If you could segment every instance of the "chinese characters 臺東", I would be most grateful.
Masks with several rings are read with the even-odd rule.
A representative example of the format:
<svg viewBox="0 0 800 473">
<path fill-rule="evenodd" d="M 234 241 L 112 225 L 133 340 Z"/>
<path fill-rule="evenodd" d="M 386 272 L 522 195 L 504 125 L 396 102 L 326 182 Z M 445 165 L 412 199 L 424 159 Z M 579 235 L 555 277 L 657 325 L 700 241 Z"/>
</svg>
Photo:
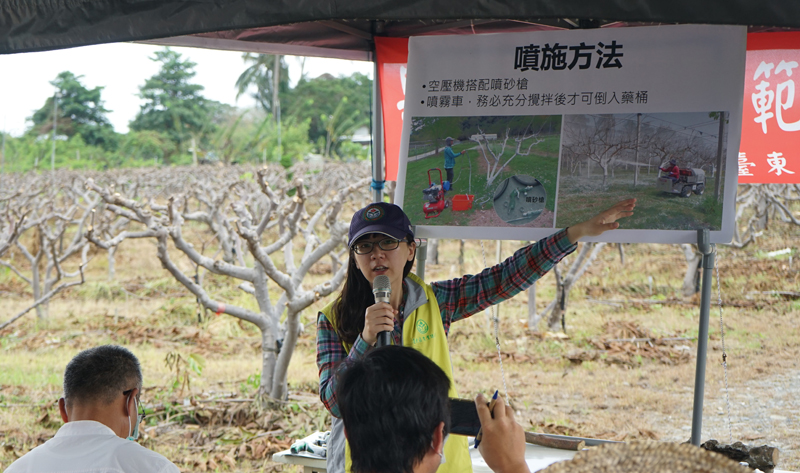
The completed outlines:
<svg viewBox="0 0 800 473">
<path fill-rule="evenodd" d="M 595 45 L 588 45 L 584 42 L 574 46 L 546 43 L 542 46 L 533 44 L 525 46 L 519 46 L 515 48 L 514 68 L 523 71 L 572 70 L 577 65 L 579 70 L 587 69 L 591 67 L 593 52 L 597 53 L 597 60 L 595 68 L 622 68 L 621 62 L 623 45 L 614 40 L 609 44 L 600 42 Z"/>
<path fill-rule="evenodd" d="M 781 130 L 790 132 L 795 131 L 800 131 L 800 120 L 789 122 L 785 121 L 783 115 L 785 111 L 793 107 L 795 94 L 795 84 L 792 78 L 793 70 L 799 66 L 796 61 L 781 61 L 776 68 L 774 63 L 761 62 L 755 72 L 753 80 L 757 81 L 763 75 L 762 80 L 755 86 L 756 92 L 751 94 L 752 104 L 757 115 L 753 120 L 761 125 L 763 134 L 767 134 L 768 128 L 767 124 L 770 119 L 775 118 L 778 126 Z M 785 81 L 777 83 L 775 90 L 770 88 L 772 84 L 766 80 L 771 78 L 772 74 L 777 81 L 786 77 Z"/>
</svg>

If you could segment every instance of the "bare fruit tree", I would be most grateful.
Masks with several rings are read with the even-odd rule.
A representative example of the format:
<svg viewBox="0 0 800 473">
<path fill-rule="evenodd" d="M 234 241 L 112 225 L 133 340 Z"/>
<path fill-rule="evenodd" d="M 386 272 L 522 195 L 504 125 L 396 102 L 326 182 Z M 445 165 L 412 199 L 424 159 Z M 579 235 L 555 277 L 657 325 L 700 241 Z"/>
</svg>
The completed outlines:
<svg viewBox="0 0 800 473">
<path fill-rule="evenodd" d="M 515 136 L 511 136 L 510 128 L 507 128 L 504 139 L 501 146 L 491 146 L 485 133 L 480 129 L 474 140 L 479 146 L 487 166 L 487 180 L 486 187 L 489 188 L 495 180 L 511 162 L 516 156 L 529 156 L 533 147 L 545 140 L 539 137 L 541 130 L 534 132 L 527 129 L 522 133 L 520 133 Z M 509 145 L 508 140 L 512 138 L 516 145 Z M 506 151 L 511 151 L 510 155 L 506 157 Z"/>
<path fill-rule="evenodd" d="M 259 394 L 282 400 L 287 394 L 287 371 L 301 327 L 300 315 L 309 305 L 337 289 L 344 277 L 347 265 L 340 260 L 349 224 L 349 214 L 342 218 L 342 210 L 349 199 L 365 197 L 369 177 L 354 181 L 348 172 L 323 169 L 315 174 L 306 172 L 304 179 L 296 178 L 274 190 L 267 181 L 267 171 L 259 170 L 255 183 L 238 178 L 218 181 L 214 193 L 209 186 L 196 185 L 195 192 L 171 196 L 165 204 L 147 203 L 127 198 L 89 180 L 86 186 L 101 196 L 107 210 L 129 220 L 132 228 L 105 239 L 91 228 L 86 237 L 100 248 L 109 249 L 130 238 L 152 238 L 156 240 L 156 255 L 164 268 L 192 294 L 203 307 L 218 314 L 227 314 L 255 325 L 260 330 L 262 369 Z M 238 288 L 254 298 L 259 310 L 252 310 L 215 297 L 181 265 L 187 258 L 196 276 L 198 268 L 239 281 Z M 184 235 L 184 230 L 192 231 L 186 221 L 202 222 L 211 230 L 222 259 L 204 256 L 207 241 L 200 252 Z M 312 287 L 305 287 L 303 282 L 311 267 L 329 256 L 335 269 L 329 279 Z M 318 193 L 319 207 L 309 214 L 309 191 Z"/>
<path fill-rule="evenodd" d="M 549 330 L 554 331 L 558 330 L 559 326 L 565 330 L 565 313 L 570 291 L 578 280 L 592 264 L 602 249 L 605 247 L 606 243 L 601 242 L 599 243 L 583 243 L 582 246 L 575 259 L 563 275 L 559 265 L 554 266 L 554 274 L 556 278 L 556 294 L 554 298 L 542 314 L 542 316 L 547 316 L 547 325 Z"/>
<path fill-rule="evenodd" d="M 731 245 L 737 248 L 742 248 L 754 242 L 768 228 L 770 220 L 777 220 L 793 225 L 800 225 L 800 219 L 792 209 L 800 200 L 800 184 L 761 184 L 759 185 L 740 185 L 737 194 L 736 224 L 734 228 L 734 236 Z M 745 227 L 744 231 L 740 230 L 743 225 Z"/>
<path fill-rule="evenodd" d="M 602 186 L 606 187 L 609 171 L 626 150 L 635 148 L 635 134 L 627 133 L 620 127 L 613 115 L 569 115 L 564 118 L 563 132 L 565 136 L 564 141 L 564 155 L 566 160 L 574 164 L 583 159 L 596 163 L 603 171 L 603 179 Z"/>
<path fill-rule="evenodd" d="M 8 259 L 0 261 L 0 265 L 8 268 L 31 287 L 33 295 L 33 304 L 0 325 L 1 330 L 35 308 L 40 321 L 47 318 L 49 300 L 64 289 L 84 283 L 83 269 L 86 263 L 88 245 L 82 234 L 86 222 L 99 199 L 90 199 L 80 187 L 75 185 L 75 180 L 64 179 L 65 183 L 60 186 L 52 186 L 40 176 L 28 175 L 20 178 L 21 184 L 20 190 L 0 200 L 0 205 L 5 206 L 6 222 L 10 218 L 11 224 L 0 224 L 0 228 L 6 236 L 0 236 L 0 256 L 9 255 Z M 63 266 L 69 259 L 79 254 L 82 260 L 75 272 L 66 272 Z M 66 282 L 77 277 L 76 281 Z"/>
<path fill-rule="evenodd" d="M 796 216 L 797 210 L 792 211 L 800 202 L 800 185 L 794 184 L 757 184 L 753 185 L 739 185 L 737 195 L 734 234 L 730 247 L 743 248 L 753 243 L 768 230 L 770 220 L 782 222 L 791 225 L 800 226 L 800 217 Z M 682 285 L 682 295 L 688 297 L 700 291 L 700 264 L 703 256 L 698 252 L 696 245 L 682 244 L 687 266 Z"/>
<path fill-rule="evenodd" d="M 24 215 L 19 217 L 10 215 L 8 212 L 3 218 L 0 218 L 0 258 L 13 245 L 15 244 L 17 237 L 18 239 L 20 229 L 25 219 Z"/>
</svg>

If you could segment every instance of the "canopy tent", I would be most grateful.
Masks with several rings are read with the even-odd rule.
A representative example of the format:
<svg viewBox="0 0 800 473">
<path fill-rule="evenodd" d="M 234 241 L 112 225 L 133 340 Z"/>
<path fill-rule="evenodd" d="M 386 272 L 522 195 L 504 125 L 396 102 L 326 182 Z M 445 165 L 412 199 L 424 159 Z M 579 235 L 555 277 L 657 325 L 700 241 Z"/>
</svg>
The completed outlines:
<svg viewBox="0 0 800 473">
<path fill-rule="evenodd" d="M 754 2 L 750 0 L 614 0 L 599 2 L 595 0 L 524 1 L 508 0 L 373 1 L 369 2 L 316 0 L 10 0 L 0 4 L 0 54 L 48 50 L 111 42 L 152 40 L 158 38 L 177 37 L 175 44 L 264 52 L 258 43 L 272 43 L 267 52 L 371 60 L 372 35 L 403 37 L 435 33 L 444 34 L 560 28 L 587 26 L 624 26 L 632 24 L 681 23 L 756 25 L 759 30 L 800 27 L 800 2 L 793 0 Z"/>
<path fill-rule="evenodd" d="M 165 45 L 188 46 L 264 53 L 329 57 L 356 60 L 374 61 L 374 36 L 404 37 L 434 34 L 465 34 L 556 29 L 637 26 L 682 23 L 748 25 L 751 32 L 800 29 L 800 2 L 793 0 L 754 2 L 750 0 L 545 0 L 531 1 L 507 0 L 417 0 L 399 1 L 377 0 L 370 2 L 306 0 L 9 0 L 0 4 L 0 54 L 40 51 L 114 42 L 139 41 Z M 703 257 L 703 286 L 691 442 L 699 446 L 701 426 L 712 270 L 714 266 L 713 248 L 708 242 L 708 232 L 699 231 L 698 245 Z M 383 184 L 381 146 L 373 146 L 373 185 L 377 201 Z M 381 144 L 380 113 L 376 72 L 374 82 L 373 141 Z M 418 262 L 424 272 L 424 251 L 423 247 Z"/>
</svg>

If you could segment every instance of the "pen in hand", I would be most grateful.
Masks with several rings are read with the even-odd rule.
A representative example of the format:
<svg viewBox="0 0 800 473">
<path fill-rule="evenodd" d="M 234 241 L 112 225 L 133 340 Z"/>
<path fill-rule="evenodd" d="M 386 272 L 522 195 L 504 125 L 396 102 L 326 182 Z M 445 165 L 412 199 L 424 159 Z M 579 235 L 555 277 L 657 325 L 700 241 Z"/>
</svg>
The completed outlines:
<svg viewBox="0 0 800 473">
<path fill-rule="evenodd" d="M 498 390 L 496 390 L 490 402 L 488 407 L 491 415 L 492 412 L 498 397 Z M 475 438 L 474 444 L 474 448 L 478 448 L 482 438 L 482 427 L 481 427 Z"/>
</svg>

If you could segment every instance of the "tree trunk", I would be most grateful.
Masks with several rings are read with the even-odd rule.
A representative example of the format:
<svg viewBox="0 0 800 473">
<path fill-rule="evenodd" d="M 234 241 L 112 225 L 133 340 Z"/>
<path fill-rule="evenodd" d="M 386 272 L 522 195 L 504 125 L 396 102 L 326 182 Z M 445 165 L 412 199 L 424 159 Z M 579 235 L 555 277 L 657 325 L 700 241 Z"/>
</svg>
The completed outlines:
<svg viewBox="0 0 800 473">
<path fill-rule="evenodd" d="M 278 353 L 270 396 L 274 399 L 285 400 L 288 394 L 288 386 L 287 377 L 289 364 L 299 335 L 300 328 L 299 317 L 301 312 L 287 310 L 287 316 L 285 324 L 284 338 L 281 344 L 280 352 Z"/>
<path fill-rule="evenodd" d="M 528 297 L 528 328 L 529 332 L 537 332 L 538 326 L 541 319 L 541 314 L 538 314 L 536 310 L 536 281 L 527 289 Z"/>
<path fill-rule="evenodd" d="M 439 264 L 439 255 L 438 251 L 439 245 L 439 239 L 433 238 L 428 240 L 428 247 L 426 263 L 429 264 Z"/>
<path fill-rule="evenodd" d="M 565 310 L 566 304 L 566 298 L 564 280 L 561 275 L 561 271 L 558 265 L 552 267 L 556 281 L 556 295 L 553 304 L 554 304 L 547 320 L 548 330 L 552 331 L 556 331 L 561 323 L 562 315 Z"/>
<path fill-rule="evenodd" d="M 115 254 L 118 247 L 114 246 L 107 251 L 108 267 L 108 280 L 112 282 L 115 278 Z"/>
<path fill-rule="evenodd" d="M 549 330 L 553 331 L 558 329 L 559 325 L 565 330 L 564 315 L 568 300 L 569 293 L 574 284 L 584 273 L 593 262 L 606 243 L 603 242 L 599 243 L 584 243 L 575 261 L 571 264 L 567 273 L 563 278 L 558 264 L 553 268 L 557 283 L 556 299 L 551 303 L 552 309 L 548 318 L 548 326 Z"/>
<path fill-rule="evenodd" d="M 266 327 L 259 327 L 261 330 L 261 350 L 262 360 L 261 379 L 258 394 L 272 397 L 271 396 L 276 363 L 276 355 L 275 357 L 276 345 L 275 338 Z"/>
<path fill-rule="evenodd" d="M 272 397 L 276 399 L 273 395 L 277 383 L 276 372 L 278 349 L 278 342 L 281 338 L 279 330 L 280 313 L 284 307 L 278 308 L 271 304 L 268 284 L 269 280 L 262 266 L 256 262 L 254 267 L 256 270 L 253 285 L 255 298 L 258 305 L 262 320 L 254 323 L 260 329 L 262 341 L 261 346 L 262 363 L 261 380 L 258 392 L 259 395 Z"/>
<path fill-rule="evenodd" d="M 34 301 L 38 301 L 44 293 L 42 290 L 42 277 L 39 265 L 40 260 L 37 258 L 32 268 L 32 275 L 31 280 L 33 284 L 32 288 Z M 36 307 L 37 317 L 40 320 L 46 320 L 48 317 L 47 305 L 41 304 Z"/>
<path fill-rule="evenodd" d="M 722 167 L 724 164 L 723 154 L 724 146 L 725 118 L 726 114 L 725 112 L 719 112 L 719 130 L 717 154 L 715 176 L 715 185 L 714 196 L 719 202 L 721 195 L 721 183 Z"/>
<path fill-rule="evenodd" d="M 463 240 L 459 240 L 459 253 L 458 257 L 459 273 L 464 275 L 465 271 L 465 240 L 461 239 Z"/>
<path fill-rule="evenodd" d="M 697 292 L 697 282 L 699 267 L 702 258 L 700 254 L 696 252 L 694 246 L 689 244 L 682 244 L 681 246 L 684 251 L 685 258 L 687 263 L 687 267 L 682 286 L 682 293 L 684 297 L 689 297 Z"/>
</svg>

